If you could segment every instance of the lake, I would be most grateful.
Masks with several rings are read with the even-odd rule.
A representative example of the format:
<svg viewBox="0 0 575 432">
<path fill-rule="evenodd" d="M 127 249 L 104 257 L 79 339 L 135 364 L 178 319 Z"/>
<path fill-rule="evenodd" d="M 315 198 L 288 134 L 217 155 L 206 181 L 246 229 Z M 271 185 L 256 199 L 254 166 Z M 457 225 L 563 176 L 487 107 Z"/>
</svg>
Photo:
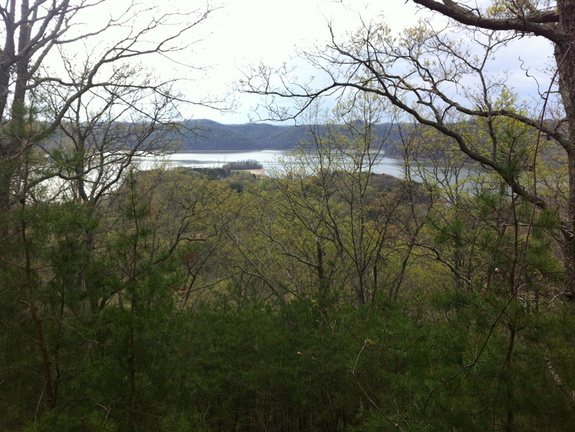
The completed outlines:
<svg viewBox="0 0 575 432">
<path fill-rule="evenodd" d="M 217 168 L 222 166 L 227 163 L 248 160 L 254 160 L 260 163 L 268 173 L 272 172 L 275 168 L 281 165 L 279 159 L 283 157 L 289 156 L 289 152 L 278 151 L 274 150 L 264 150 L 260 151 L 228 152 L 216 152 L 212 153 L 200 152 L 194 152 L 178 153 L 162 156 L 149 156 L 141 158 L 142 168 L 149 168 L 156 164 L 160 164 L 164 163 L 170 166 L 180 166 L 194 168 Z M 400 162 L 394 159 L 383 157 L 378 162 L 373 168 L 373 172 L 379 174 L 387 174 L 398 178 L 403 177 L 403 171 Z"/>
</svg>

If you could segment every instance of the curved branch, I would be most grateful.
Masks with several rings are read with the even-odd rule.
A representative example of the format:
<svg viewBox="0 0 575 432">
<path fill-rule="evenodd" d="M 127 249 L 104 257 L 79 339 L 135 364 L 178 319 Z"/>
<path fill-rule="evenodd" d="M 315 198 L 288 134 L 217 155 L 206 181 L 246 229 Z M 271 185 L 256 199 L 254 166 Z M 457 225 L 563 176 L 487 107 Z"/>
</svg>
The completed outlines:
<svg viewBox="0 0 575 432">
<path fill-rule="evenodd" d="M 560 44 L 568 42 L 568 38 L 566 34 L 560 31 L 555 24 L 559 22 L 559 16 L 557 12 L 553 10 L 545 11 L 535 11 L 524 14 L 517 14 L 512 18 L 493 18 L 486 15 L 482 15 L 478 9 L 469 9 L 451 0 L 444 0 L 441 2 L 434 0 L 411 0 L 416 4 L 430 10 L 436 11 L 462 24 L 490 30 L 526 32 L 531 33 L 534 35 L 544 37 L 555 43 Z"/>
</svg>

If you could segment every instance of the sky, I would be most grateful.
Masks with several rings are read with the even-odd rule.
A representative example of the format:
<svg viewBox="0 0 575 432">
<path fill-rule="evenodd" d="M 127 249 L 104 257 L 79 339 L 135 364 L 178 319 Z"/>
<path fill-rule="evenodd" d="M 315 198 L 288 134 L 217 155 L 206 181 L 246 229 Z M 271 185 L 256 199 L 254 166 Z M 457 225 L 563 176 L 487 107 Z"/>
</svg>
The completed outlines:
<svg viewBox="0 0 575 432">
<path fill-rule="evenodd" d="M 258 116 L 253 112 L 260 100 L 257 96 L 240 93 L 234 90 L 248 68 L 262 63 L 273 67 L 292 62 L 297 50 L 311 50 L 325 46 L 330 37 L 328 23 L 332 25 L 337 36 L 345 41 L 345 34 L 358 29 L 363 21 L 384 20 L 397 34 L 404 28 L 429 15 L 413 6 L 412 1 L 400 0 L 209 0 L 215 9 L 206 20 L 192 30 L 191 36 L 193 43 L 192 50 L 186 50 L 174 57 L 175 62 L 160 61 L 148 66 L 155 68 L 159 75 L 173 75 L 183 76 L 187 79 L 182 89 L 188 99 L 195 101 L 206 99 L 224 99 L 227 104 L 235 103 L 234 112 L 221 112 L 192 104 L 183 108 L 182 114 L 188 118 L 205 118 L 224 123 L 245 123 Z M 549 45 L 541 41 L 526 38 L 523 49 L 511 48 L 493 65 L 500 70 L 514 70 L 518 91 L 526 93 L 532 92 L 532 82 L 520 69 L 519 57 L 528 64 L 542 62 L 550 52 Z M 140 0 L 146 5 L 156 2 L 168 11 L 185 10 L 205 7 L 206 0 Z M 315 71 L 300 60 L 296 63 L 298 75 L 304 79 Z M 116 11 L 105 11 L 111 14 Z"/>
<path fill-rule="evenodd" d="M 360 27 L 362 18 L 373 19 L 383 12 L 379 9 L 382 1 L 292 0 L 228 0 L 204 23 L 211 33 L 197 48 L 197 62 L 209 68 L 204 74 L 198 74 L 198 88 L 203 90 L 210 89 L 216 94 L 224 95 L 229 91 L 228 101 L 234 100 L 237 105 L 234 112 L 220 113 L 212 110 L 195 107 L 190 113 L 196 118 L 207 118 L 224 123 L 244 123 L 258 115 L 253 112 L 258 103 L 258 97 L 234 92 L 234 86 L 249 68 L 260 63 L 275 67 L 291 61 L 298 50 L 313 50 L 315 46 L 324 46 L 330 37 L 328 23 L 332 23 L 336 32 L 341 36 Z M 399 28 L 414 22 L 417 9 L 401 0 L 386 0 L 385 19 L 394 23 L 394 27 Z M 310 67 L 308 71 L 302 63 L 298 61 L 298 75 L 304 77 L 308 73 L 313 73 Z"/>
</svg>

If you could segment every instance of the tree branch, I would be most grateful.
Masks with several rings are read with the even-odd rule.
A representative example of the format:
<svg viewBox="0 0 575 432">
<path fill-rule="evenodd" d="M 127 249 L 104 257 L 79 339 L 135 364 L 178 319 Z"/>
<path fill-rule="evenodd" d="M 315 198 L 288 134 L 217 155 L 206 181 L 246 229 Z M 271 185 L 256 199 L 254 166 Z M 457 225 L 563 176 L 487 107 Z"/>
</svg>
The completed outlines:
<svg viewBox="0 0 575 432">
<path fill-rule="evenodd" d="M 462 24 L 489 30 L 527 32 L 537 36 L 541 36 L 546 38 L 555 43 L 563 43 L 568 42 L 567 35 L 559 30 L 554 24 L 559 23 L 559 16 L 556 11 L 538 11 L 514 17 L 493 18 L 484 13 L 483 14 L 477 9 L 470 9 L 463 7 L 460 3 L 449 0 L 444 0 L 441 2 L 434 0 L 411 0 L 416 4 L 430 10 L 436 11 Z"/>
</svg>

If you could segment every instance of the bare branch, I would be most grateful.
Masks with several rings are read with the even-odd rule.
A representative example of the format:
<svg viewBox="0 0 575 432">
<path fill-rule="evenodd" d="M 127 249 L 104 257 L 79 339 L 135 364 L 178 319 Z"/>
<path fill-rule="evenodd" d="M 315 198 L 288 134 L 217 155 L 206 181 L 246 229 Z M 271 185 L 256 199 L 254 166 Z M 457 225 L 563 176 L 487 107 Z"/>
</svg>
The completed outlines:
<svg viewBox="0 0 575 432">
<path fill-rule="evenodd" d="M 434 0 L 411 0 L 415 3 L 427 9 L 438 12 L 462 24 L 489 30 L 529 32 L 535 35 L 544 37 L 555 43 L 564 43 L 568 41 L 567 35 L 557 30 L 555 24 L 559 22 L 559 15 L 555 10 L 537 11 L 523 15 L 518 15 L 500 18 L 496 17 L 492 17 L 485 11 L 464 7 L 461 3 L 450 0 L 444 0 L 441 2 Z"/>
</svg>

